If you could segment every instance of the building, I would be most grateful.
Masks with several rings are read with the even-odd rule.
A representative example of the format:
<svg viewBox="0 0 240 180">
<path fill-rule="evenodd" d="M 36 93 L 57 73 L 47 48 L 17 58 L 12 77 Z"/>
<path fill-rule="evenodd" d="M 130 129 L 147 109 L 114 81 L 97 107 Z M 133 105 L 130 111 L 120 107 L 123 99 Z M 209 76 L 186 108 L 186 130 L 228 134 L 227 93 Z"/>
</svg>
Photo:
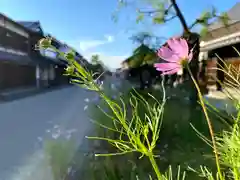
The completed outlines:
<svg viewBox="0 0 240 180">
<path fill-rule="evenodd" d="M 30 37 L 29 30 L 2 14 L 0 14 L 0 90 L 19 87 L 24 86 L 30 86 L 35 84 L 35 65 L 29 56 L 29 52 L 31 48 L 30 41 Z"/>
<path fill-rule="evenodd" d="M 75 53 L 75 59 L 79 64 L 88 69 L 92 67 L 91 66 L 85 58 L 77 52 L 74 48 L 70 46 L 65 43 L 58 40 L 54 37 L 51 34 L 46 35 L 52 38 L 52 45 L 56 47 L 59 51 L 66 53 L 71 51 Z M 59 54 L 54 54 L 53 58 L 54 56 L 58 61 L 62 62 L 60 63 L 56 66 L 56 73 L 59 75 L 57 76 L 62 78 L 58 80 L 62 81 L 60 82 L 69 82 L 69 81 L 71 77 L 64 76 L 60 76 L 60 74 L 63 74 L 65 70 L 67 63 L 68 65 L 67 59 L 64 57 L 59 56 Z"/>
<path fill-rule="evenodd" d="M 65 77 L 63 78 L 62 74 L 64 70 L 65 66 L 60 66 L 64 64 L 53 52 L 44 51 L 40 51 L 35 48 L 35 46 L 40 39 L 44 37 L 44 33 L 41 27 L 39 22 L 16 22 L 11 19 L 3 14 L 0 14 L 0 90 L 4 90 L 20 88 L 29 87 L 35 87 L 44 88 L 54 84 L 68 83 Z"/>
<path fill-rule="evenodd" d="M 63 75 L 64 71 L 66 67 L 66 63 L 60 58 L 59 57 L 57 52 L 53 52 L 53 51 L 49 49 L 45 50 L 44 49 L 40 50 L 36 49 L 35 47 L 39 40 L 45 37 L 45 34 L 42 29 L 41 26 L 40 22 L 36 21 L 31 22 L 27 21 L 19 21 L 18 23 L 30 30 L 31 46 L 30 55 L 31 59 L 35 62 L 36 66 L 35 74 L 37 87 L 47 87 L 57 85 L 65 84 L 69 82 L 68 77 L 64 76 Z M 65 46 L 65 45 L 55 38 L 52 38 L 52 45 L 59 49 L 63 46 Z"/>
<path fill-rule="evenodd" d="M 221 70 L 211 69 L 219 67 L 224 64 L 218 57 L 217 59 L 216 53 L 225 63 L 230 64 L 237 68 L 240 68 L 240 58 L 237 52 L 233 48 L 233 46 L 239 50 L 240 50 L 240 2 L 239 2 L 227 12 L 229 19 L 228 26 L 226 27 L 220 22 L 216 21 L 209 26 L 209 31 L 207 35 L 202 39 L 200 45 L 201 51 L 200 56 L 200 60 L 206 60 L 206 69 L 207 79 L 208 85 L 216 85 L 217 89 L 222 90 L 221 83 L 227 82 L 226 81 L 227 76 Z M 219 79 L 220 83 L 216 82 L 216 78 Z"/>
<path fill-rule="evenodd" d="M 39 21 L 14 21 L 5 15 L 0 13 L 0 91 L 3 90 L 27 87 L 31 87 L 44 88 L 57 85 L 65 84 L 69 83 L 69 77 L 63 75 L 67 64 L 66 59 L 60 57 L 58 53 L 53 51 L 49 49 L 45 50 L 44 49 L 40 50 L 35 48 L 38 41 L 46 36 L 41 25 Z M 61 51 L 65 52 L 70 50 L 74 50 L 76 54 L 76 60 L 81 64 L 88 67 L 89 63 L 75 50 L 71 47 L 64 43 L 63 43 L 56 38 L 48 34 L 46 35 L 52 37 L 52 45 Z"/>
</svg>

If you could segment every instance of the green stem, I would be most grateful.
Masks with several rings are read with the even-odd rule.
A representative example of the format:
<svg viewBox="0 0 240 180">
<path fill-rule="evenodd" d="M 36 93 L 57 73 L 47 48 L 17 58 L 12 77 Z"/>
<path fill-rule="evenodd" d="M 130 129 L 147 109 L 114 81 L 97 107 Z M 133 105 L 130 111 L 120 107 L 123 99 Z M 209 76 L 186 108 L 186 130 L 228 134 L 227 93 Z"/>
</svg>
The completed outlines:
<svg viewBox="0 0 240 180">
<path fill-rule="evenodd" d="M 201 93 L 201 91 L 188 65 L 187 68 L 192 80 L 193 81 L 198 93 L 199 100 L 205 116 L 208 124 L 210 134 L 212 141 L 213 148 L 215 157 L 216 164 L 220 180 L 224 180 L 222 175 L 220 166 L 218 153 L 215 139 L 213 128 L 209 117 L 207 111 L 206 106 L 204 102 L 203 97 Z"/>
<path fill-rule="evenodd" d="M 240 119 L 240 112 L 238 108 L 237 120 L 236 118 L 236 120 L 232 131 L 232 135 L 231 139 L 233 140 L 234 136 L 236 135 L 238 129 L 236 128 L 238 128 L 238 124 Z M 239 179 L 239 172 L 238 168 L 235 167 L 237 166 L 234 166 L 233 170 L 234 174 L 233 172 L 234 176 L 234 179 Z"/>
<path fill-rule="evenodd" d="M 109 106 L 117 118 L 120 120 L 123 127 L 127 132 L 129 128 L 126 122 L 124 121 L 123 120 L 117 109 L 110 103 L 111 101 L 99 87 L 93 80 L 91 77 L 92 76 L 86 76 L 89 78 L 85 81 L 88 81 L 92 83 L 92 85 L 94 88 L 105 101 Z M 157 176 L 158 180 L 162 180 L 162 177 L 157 164 L 152 153 L 153 152 L 149 152 L 149 148 L 146 148 L 142 142 L 141 142 L 139 138 L 136 138 L 135 141 L 136 143 L 139 147 L 148 157 L 150 161 Z M 129 135 L 129 136 L 133 137 L 135 136 L 130 130 Z M 148 146 L 150 146 L 150 144 L 148 141 Z M 79 68 L 78 66 L 77 68 Z"/>
<path fill-rule="evenodd" d="M 239 179 L 238 175 L 239 171 L 238 168 L 235 167 L 234 170 L 234 174 L 233 172 L 234 176 L 234 179 Z"/>
<path fill-rule="evenodd" d="M 162 180 L 162 177 L 157 164 L 153 155 L 152 153 L 153 152 L 149 153 L 148 157 L 156 174 L 157 175 L 157 179 L 160 180 Z"/>
</svg>

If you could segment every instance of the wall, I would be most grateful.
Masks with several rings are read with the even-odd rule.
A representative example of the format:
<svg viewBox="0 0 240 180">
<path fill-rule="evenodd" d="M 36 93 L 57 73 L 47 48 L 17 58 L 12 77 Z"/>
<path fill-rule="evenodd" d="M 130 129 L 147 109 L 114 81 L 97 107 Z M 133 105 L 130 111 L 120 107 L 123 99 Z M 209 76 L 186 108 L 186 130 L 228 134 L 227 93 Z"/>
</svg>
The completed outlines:
<svg viewBox="0 0 240 180">
<path fill-rule="evenodd" d="M 31 86 L 35 85 L 35 67 L 33 66 L 29 66 L 19 65 L 7 62 L 0 61 L 0 90 L 2 90 L 12 88 L 16 88 L 20 87 Z"/>
<path fill-rule="evenodd" d="M 28 38 L 22 36 L 12 31 L 0 26 L 0 39 L 1 37 L 0 45 L 6 48 L 10 48 L 23 53 L 28 53 L 29 45 Z"/>
<path fill-rule="evenodd" d="M 238 83 L 240 84 L 239 74 L 240 72 L 240 57 L 236 58 L 230 58 L 226 59 L 227 64 L 228 66 L 231 65 L 230 70 L 230 74 L 236 79 L 238 79 Z M 230 78 L 227 74 L 225 77 L 225 79 L 226 83 L 230 82 L 231 84 L 236 84 L 236 82 L 232 83 L 231 82 L 233 82 L 231 76 Z"/>
<path fill-rule="evenodd" d="M 217 58 L 212 58 L 207 61 L 207 69 L 206 71 L 207 75 L 207 79 L 208 85 L 215 85 L 216 83 L 216 78 L 217 70 L 215 69 L 213 69 L 217 67 Z M 225 58 L 224 61 L 225 61 L 227 66 L 231 65 L 230 70 L 229 68 L 229 73 L 233 75 L 236 79 L 238 73 L 240 72 L 240 57 L 236 57 L 232 58 Z M 226 82 L 232 82 L 232 78 L 230 78 L 226 73 L 225 77 L 225 84 L 227 84 Z M 240 80 L 239 78 L 239 82 L 240 84 Z"/>
<path fill-rule="evenodd" d="M 7 28 L 7 29 L 12 31 L 23 37 L 24 37 L 28 38 L 29 36 L 28 32 L 22 27 L 20 26 L 22 25 L 18 25 L 12 22 L 10 22 L 12 21 L 2 15 L 0 15 L 0 27 L 4 27 Z"/>
<path fill-rule="evenodd" d="M 216 83 L 216 69 L 212 69 L 217 67 L 217 60 L 216 58 L 214 59 L 208 59 L 207 62 L 206 70 L 207 82 L 208 85 L 215 85 Z"/>
<path fill-rule="evenodd" d="M 2 51 L 20 56 L 24 56 L 23 55 L 27 56 L 29 53 L 30 44 L 29 39 L 29 33 L 24 28 L 8 19 L 8 18 L 2 15 L 0 15 L 0 51 Z M 35 68 L 34 66 L 26 65 L 20 65 L 22 61 L 21 59 L 21 62 L 14 62 L 9 60 L 11 59 L 0 59 L 0 90 L 23 87 L 27 86 L 31 86 L 35 85 Z M 26 61 L 26 63 L 30 63 L 30 61 Z"/>
</svg>

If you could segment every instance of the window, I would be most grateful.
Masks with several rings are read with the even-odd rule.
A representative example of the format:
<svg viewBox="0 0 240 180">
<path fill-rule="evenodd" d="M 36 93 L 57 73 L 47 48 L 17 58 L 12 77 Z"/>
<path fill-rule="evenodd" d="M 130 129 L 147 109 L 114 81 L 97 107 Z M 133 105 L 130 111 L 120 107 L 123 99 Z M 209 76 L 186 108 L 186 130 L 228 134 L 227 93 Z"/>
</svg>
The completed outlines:
<svg viewBox="0 0 240 180">
<path fill-rule="evenodd" d="M 7 48 L 0 46 L 0 51 L 7 52 L 9 53 L 18 55 L 22 56 L 26 56 L 27 54 L 27 53 L 20 51 L 9 48 Z"/>
<path fill-rule="evenodd" d="M 29 36 L 27 32 L 22 29 L 21 27 L 17 27 L 17 26 L 10 22 L 6 21 L 6 23 L 4 25 L 6 28 L 16 33 L 25 37 L 28 37 Z"/>
</svg>

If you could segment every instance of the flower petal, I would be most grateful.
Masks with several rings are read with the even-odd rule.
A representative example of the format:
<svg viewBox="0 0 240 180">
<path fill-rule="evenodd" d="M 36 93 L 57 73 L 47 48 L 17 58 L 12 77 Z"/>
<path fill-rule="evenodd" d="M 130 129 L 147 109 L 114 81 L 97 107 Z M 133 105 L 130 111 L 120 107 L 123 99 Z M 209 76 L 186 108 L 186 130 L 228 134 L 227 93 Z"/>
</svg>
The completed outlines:
<svg viewBox="0 0 240 180">
<path fill-rule="evenodd" d="M 166 59 L 165 60 L 171 63 L 179 63 L 181 61 L 181 57 L 179 57 L 179 56 L 175 54 L 170 57 Z"/>
<path fill-rule="evenodd" d="M 169 62 L 174 62 L 174 63 L 178 62 L 181 58 L 177 55 L 171 50 L 169 48 L 162 46 L 164 47 L 162 47 L 157 51 L 157 55 L 162 59 Z"/>
<path fill-rule="evenodd" d="M 181 48 L 181 46 L 180 41 L 175 38 L 172 38 L 167 41 L 167 42 L 170 48 L 173 52 L 178 54 L 178 53 Z"/>
<path fill-rule="evenodd" d="M 175 63 L 156 63 L 155 65 L 154 63 L 154 67 L 159 71 L 169 71 L 173 69 L 181 67 L 179 64 Z"/>
<path fill-rule="evenodd" d="M 161 74 L 164 75 L 171 75 L 177 73 L 179 70 L 179 68 L 177 68 L 167 71 L 165 71 Z M 180 68 L 181 68 L 181 67 L 180 66 Z"/>
<path fill-rule="evenodd" d="M 182 47 L 182 49 L 181 54 L 182 52 L 181 57 L 187 57 L 189 52 L 188 53 L 189 49 L 189 48 L 186 40 L 181 38 L 180 39 L 180 43 Z"/>
<path fill-rule="evenodd" d="M 163 46 L 157 51 L 157 55 L 161 58 L 165 60 L 170 57 L 175 53 L 168 48 L 164 46 Z"/>
<path fill-rule="evenodd" d="M 185 39 L 179 38 L 181 39 L 171 38 L 173 39 L 169 39 L 168 42 L 169 47 L 173 50 L 171 51 L 175 51 L 173 52 L 179 56 L 179 57 L 184 58 L 188 56 L 188 49 L 189 51 L 188 45 Z"/>
</svg>

